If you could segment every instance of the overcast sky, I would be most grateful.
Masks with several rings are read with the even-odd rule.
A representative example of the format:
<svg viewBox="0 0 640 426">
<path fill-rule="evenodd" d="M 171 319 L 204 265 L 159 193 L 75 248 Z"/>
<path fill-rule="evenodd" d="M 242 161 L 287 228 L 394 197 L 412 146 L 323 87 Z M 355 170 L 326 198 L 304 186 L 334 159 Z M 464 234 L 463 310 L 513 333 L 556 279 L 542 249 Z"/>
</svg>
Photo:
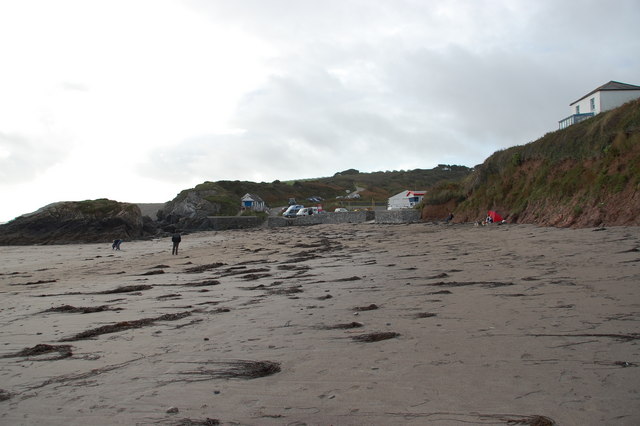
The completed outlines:
<svg viewBox="0 0 640 426">
<path fill-rule="evenodd" d="M 640 0 L 538 0 L 534 1 L 432 0 L 104 0 L 0 0 L 0 223 L 57 201 L 107 198 L 130 202 L 166 202 L 180 191 L 205 181 L 230 180 L 270 181 L 329 176 L 348 168 L 371 171 L 431 168 L 442 163 L 475 166 L 498 149 L 528 143 L 557 128 L 559 120 L 571 114 L 568 104 L 611 79 L 640 86 Z"/>
</svg>

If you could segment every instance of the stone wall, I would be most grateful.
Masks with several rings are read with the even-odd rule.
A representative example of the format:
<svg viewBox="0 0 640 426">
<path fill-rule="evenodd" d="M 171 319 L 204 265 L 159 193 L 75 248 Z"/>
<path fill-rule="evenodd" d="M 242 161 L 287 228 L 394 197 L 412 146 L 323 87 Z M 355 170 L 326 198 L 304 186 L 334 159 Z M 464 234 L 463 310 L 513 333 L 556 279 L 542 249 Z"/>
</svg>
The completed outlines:
<svg viewBox="0 0 640 426">
<path fill-rule="evenodd" d="M 366 211 L 335 213 L 328 213 L 292 218 L 287 218 L 279 216 L 267 218 L 266 227 L 273 228 L 292 226 L 306 226 L 323 224 L 361 223 L 375 221 L 375 223 L 390 224 L 412 223 L 420 221 L 420 210 L 407 209 L 405 210 Z M 263 224 L 257 217 L 251 216 L 227 217 L 209 216 L 201 225 L 200 229 L 224 230 L 231 229 L 241 229 L 257 227 Z"/>
<path fill-rule="evenodd" d="M 390 224 L 413 223 L 420 221 L 421 214 L 420 210 L 414 209 L 402 209 L 398 210 L 392 210 L 380 211 L 376 212 L 375 219 L 376 223 Z"/>
<path fill-rule="evenodd" d="M 255 216 L 210 216 L 206 218 L 207 224 L 207 229 L 218 230 L 240 229 L 253 228 L 261 225 L 259 218 Z"/>
<path fill-rule="evenodd" d="M 376 213 L 372 211 L 361 211 L 357 212 L 331 213 L 318 214 L 309 216 L 303 216 L 290 219 L 282 217 L 269 217 L 267 221 L 267 227 L 274 227 L 297 226 L 305 226 L 319 224 L 361 223 L 374 220 Z"/>
</svg>

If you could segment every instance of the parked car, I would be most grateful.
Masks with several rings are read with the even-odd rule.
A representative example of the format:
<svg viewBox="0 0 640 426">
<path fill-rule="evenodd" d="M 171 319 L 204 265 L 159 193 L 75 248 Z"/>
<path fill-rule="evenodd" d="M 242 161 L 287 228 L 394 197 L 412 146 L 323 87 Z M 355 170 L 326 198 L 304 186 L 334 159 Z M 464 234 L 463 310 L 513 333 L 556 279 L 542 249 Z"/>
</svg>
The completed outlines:
<svg viewBox="0 0 640 426">
<path fill-rule="evenodd" d="M 296 205 L 293 205 L 289 206 L 283 214 L 284 217 L 292 218 L 296 217 L 296 215 L 300 210 L 304 208 L 304 206 L 295 204 Z"/>
<path fill-rule="evenodd" d="M 296 216 L 306 216 L 323 213 L 323 212 L 325 212 L 317 207 L 306 207 L 301 209 L 297 212 Z"/>
<path fill-rule="evenodd" d="M 341 208 L 337 208 L 333 211 L 336 213 L 342 213 L 347 212 L 349 211 L 345 208 L 339 207 Z"/>
</svg>

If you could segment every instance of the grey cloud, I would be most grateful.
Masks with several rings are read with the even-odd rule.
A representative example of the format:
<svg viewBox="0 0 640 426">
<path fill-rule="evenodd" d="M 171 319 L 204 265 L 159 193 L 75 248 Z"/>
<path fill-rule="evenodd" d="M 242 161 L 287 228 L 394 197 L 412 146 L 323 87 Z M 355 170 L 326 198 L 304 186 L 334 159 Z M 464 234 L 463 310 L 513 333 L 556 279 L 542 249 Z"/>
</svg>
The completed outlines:
<svg viewBox="0 0 640 426">
<path fill-rule="evenodd" d="M 432 166 L 440 162 L 474 166 L 497 149 L 529 142 L 557 128 L 557 121 L 567 116 L 569 102 L 612 78 L 635 84 L 640 63 L 629 52 L 638 50 L 639 37 L 629 37 L 640 14 L 638 2 L 622 1 L 616 4 L 625 16 L 603 2 L 543 1 L 520 7 L 492 2 L 462 2 L 460 12 L 465 14 L 473 28 L 448 28 L 456 18 L 443 19 L 435 11 L 438 3 L 349 1 L 345 2 L 272 1 L 267 6 L 262 2 L 190 2 L 193 6 L 246 31 L 284 48 L 271 64 L 275 71 L 259 89 L 245 96 L 237 109 L 233 125 L 246 131 L 239 136 L 209 136 L 187 140 L 168 151 L 155 153 L 150 169 L 180 157 L 183 170 L 162 170 L 161 175 L 185 179 L 192 173 L 207 179 L 260 179 L 267 175 L 284 179 L 325 175 L 344 169 L 378 170 Z M 475 43 L 461 44 L 455 32 L 472 31 Z M 584 35 L 590 25 L 605 24 L 609 30 Z"/>
</svg>

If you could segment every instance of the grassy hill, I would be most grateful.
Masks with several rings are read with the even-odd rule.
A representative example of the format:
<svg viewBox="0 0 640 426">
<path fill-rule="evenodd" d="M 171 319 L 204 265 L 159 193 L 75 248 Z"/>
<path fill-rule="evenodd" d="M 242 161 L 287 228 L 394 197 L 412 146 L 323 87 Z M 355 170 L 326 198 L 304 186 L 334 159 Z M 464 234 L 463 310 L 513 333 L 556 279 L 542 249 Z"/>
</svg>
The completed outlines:
<svg viewBox="0 0 640 426">
<path fill-rule="evenodd" d="M 204 195 L 205 199 L 223 206 L 219 213 L 223 215 L 235 214 L 240 206 L 240 198 L 247 193 L 257 194 L 271 207 L 287 205 L 290 198 L 294 198 L 303 205 L 307 198 L 320 197 L 324 199 L 323 205 L 328 209 L 340 204 L 340 198 L 360 188 L 365 188 L 359 192 L 363 203 L 385 203 L 390 196 L 407 189 L 428 189 L 442 180 L 459 180 L 471 174 L 471 169 L 463 166 L 447 165 L 440 165 L 432 169 L 418 169 L 407 171 L 395 171 L 363 173 L 353 169 L 342 171 L 330 177 L 306 179 L 284 182 L 277 180 L 270 183 L 260 183 L 244 181 L 229 181 L 205 182 L 189 190 L 182 191 L 173 201 L 179 201 L 194 191 Z"/>
<path fill-rule="evenodd" d="M 558 226 L 640 225 L 640 99 L 567 128 L 547 134 L 535 142 L 496 152 L 462 181 L 455 183 L 441 183 L 434 188 L 426 202 L 423 217 L 442 215 L 442 205 L 453 210 L 458 221 L 473 221 L 485 217 L 487 209 L 497 210 L 513 222 Z"/>
</svg>

